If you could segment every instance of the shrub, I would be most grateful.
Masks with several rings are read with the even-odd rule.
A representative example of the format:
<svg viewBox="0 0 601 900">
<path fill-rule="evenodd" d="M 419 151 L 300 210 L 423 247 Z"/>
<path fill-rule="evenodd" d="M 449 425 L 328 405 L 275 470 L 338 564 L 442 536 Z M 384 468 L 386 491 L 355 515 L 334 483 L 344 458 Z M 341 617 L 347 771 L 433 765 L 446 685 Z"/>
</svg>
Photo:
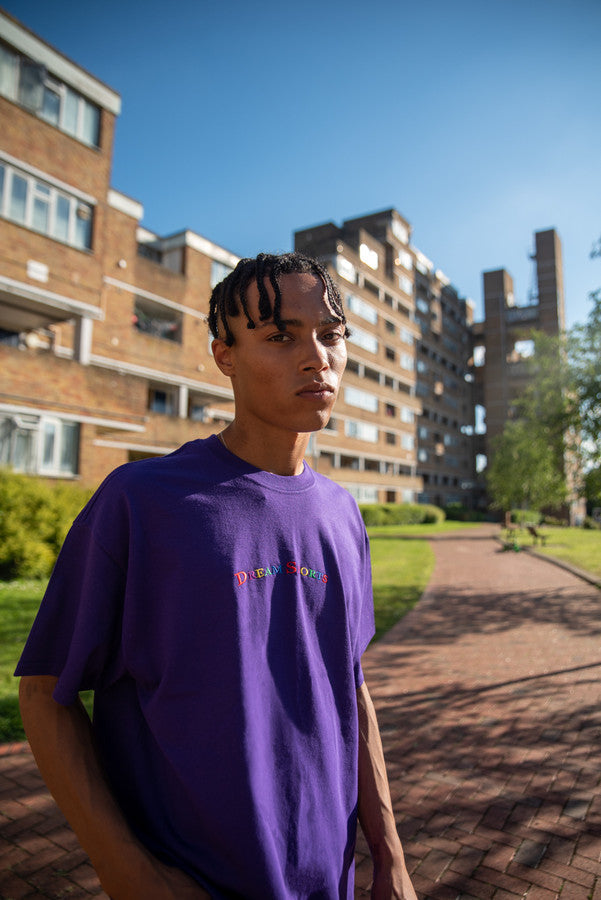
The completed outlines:
<svg viewBox="0 0 601 900">
<path fill-rule="evenodd" d="M 444 511 L 438 507 L 427 504 L 361 504 L 360 510 L 366 526 L 385 525 L 402 525 L 435 523 L 444 521 L 445 517 Z"/>
<path fill-rule="evenodd" d="M 17 578 L 45 578 L 49 576 L 61 546 L 72 521 L 92 493 L 75 484 L 53 483 L 0 469 L 0 578 L 5 580 Z"/>
<path fill-rule="evenodd" d="M 535 510 L 523 509 L 511 510 L 511 522 L 522 526 L 531 525 L 538 525 L 541 520 L 541 516 L 539 512 Z"/>
<path fill-rule="evenodd" d="M 589 530 L 601 530 L 601 523 L 592 517 L 586 516 L 582 524 L 582 528 Z"/>
</svg>

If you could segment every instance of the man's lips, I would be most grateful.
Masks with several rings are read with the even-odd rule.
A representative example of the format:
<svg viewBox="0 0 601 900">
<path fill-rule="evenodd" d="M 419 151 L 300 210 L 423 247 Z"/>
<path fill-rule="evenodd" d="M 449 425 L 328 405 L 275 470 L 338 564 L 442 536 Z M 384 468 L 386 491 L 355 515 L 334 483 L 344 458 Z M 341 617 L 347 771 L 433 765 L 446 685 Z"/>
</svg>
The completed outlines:
<svg viewBox="0 0 601 900">
<path fill-rule="evenodd" d="M 300 396 L 319 399 L 324 399 L 335 393 L 334 387 L 327 383 L 323 382 L 313 382 L 302 387 L 297 393 Z"/>
</svg>

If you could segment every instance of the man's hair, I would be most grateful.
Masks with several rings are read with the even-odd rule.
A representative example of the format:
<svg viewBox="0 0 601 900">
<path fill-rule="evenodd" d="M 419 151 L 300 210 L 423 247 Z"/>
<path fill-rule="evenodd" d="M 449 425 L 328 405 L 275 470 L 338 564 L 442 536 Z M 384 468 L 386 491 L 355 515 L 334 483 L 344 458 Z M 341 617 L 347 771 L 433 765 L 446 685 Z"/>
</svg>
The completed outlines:
<svg viewBox="0 0 601 900">
<path fill-rule="evenodd" d="M 327 295 L 327 301 L 333 313 L 346 327 L 346 318 L 340 293 L 325 267 L 316 260 L 296 252 L 275 255 L 261 253 L 255 258 L 242 259 L 231 273 L 213 289 L 210 300 L 208 323 L 214 338 L 222 337 L 229 347 L 235 342 L 228 319 L 239 315 L 241 309 L 247 320 L 247 328 L 252 329 L 257 327 L 249 312 L 247 302 L 247 290 L 249 285 L 256 281 L 259 293 L 259 320 L 266 321 L 273 317 L 274 324 L 281 331 L 286 330 L 281 318 L 281 291 L 279 279 L 282 275 L 312 273 L 323 282 Z M 274 291 L 273 305 L 264 282 L 267 277 Z"/>
</svg>

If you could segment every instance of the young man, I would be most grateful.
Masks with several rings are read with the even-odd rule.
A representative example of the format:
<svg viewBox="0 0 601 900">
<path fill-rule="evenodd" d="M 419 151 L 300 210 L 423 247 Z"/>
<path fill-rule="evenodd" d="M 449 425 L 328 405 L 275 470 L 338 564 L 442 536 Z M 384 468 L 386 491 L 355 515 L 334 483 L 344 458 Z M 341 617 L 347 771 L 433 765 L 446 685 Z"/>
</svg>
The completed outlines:
<svg viewBox="0 0 601 900">
<path fill-rule="evenodd" d="M 40 770 L 95 866 L 105 890 L 116 900 L 184 900 L 204 897 L 255 900 L 349 900 L 353 895 L 353 851 L 358 813 L 374 859 L 373 898 L 415 900 L 395 826 L 375 716 L 359 663 L 373 632 L 369 550 L 362 521 L 351 495 L 310 469 L 304 460 L 309 434 L 328 422 L 346 363 L 346 322 L 339 294 L 323 266 L 296 253 L 245 260 L 213 291 L 209 320 L 216 364 L 232 380 L 236 418 L 220 435 L 189 443 L 167 457 L 128 464 L 111 474 L 76 521 L 66 541 L 19 665 L 23 722 Z M 79 690 L 95 690 L 94 722 L 91 726 L 78 700 Z"/>
</svg>

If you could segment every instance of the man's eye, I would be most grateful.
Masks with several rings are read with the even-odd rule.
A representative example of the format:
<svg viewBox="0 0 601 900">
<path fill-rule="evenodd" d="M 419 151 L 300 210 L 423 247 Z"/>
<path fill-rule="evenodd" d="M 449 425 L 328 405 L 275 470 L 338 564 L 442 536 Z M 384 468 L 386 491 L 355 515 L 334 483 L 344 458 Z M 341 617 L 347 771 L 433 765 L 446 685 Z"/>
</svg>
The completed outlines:
<svg viewBox="0 0 601 900">
<path fill-rule="evenodd" d="M 282 332 L 278 332 L 275 334 L 270 336 L 268 340 L 272 342 L 277 342 L 282 343 L 287 342 L 291 339 L 290 335 Z"/>
</svg>

